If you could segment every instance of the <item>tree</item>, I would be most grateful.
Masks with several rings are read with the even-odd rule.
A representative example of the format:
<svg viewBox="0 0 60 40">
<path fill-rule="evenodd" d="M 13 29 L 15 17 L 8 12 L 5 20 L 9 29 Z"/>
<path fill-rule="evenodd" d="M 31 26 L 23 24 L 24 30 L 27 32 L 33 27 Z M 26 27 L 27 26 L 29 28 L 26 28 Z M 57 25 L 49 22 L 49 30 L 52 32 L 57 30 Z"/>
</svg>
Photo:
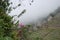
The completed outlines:
<svg viewBox="0 0 60 40">
<path fill-rule="evenodd" d="M 10 13 L 11 9 L 12 8 L 8 6 L 11 4 L 13 4 L 11 3 L 13 2 L 9 3 L 9 0 L 0 0 L 0 38 L 3 37 L 10 36 L 8 37 L 14 36 L 10 34 L 12 33 L 14 27 L 17 26 L 19 25 L 17 25 L 19 21 L 17 21 L 14 25 L 14 21 L 12 21 L 13 17 L 9 16 L 8 13 Z M 17 16 L 19 17 L 26 12 L 26 9 L 25 9 Z M 18 4 L 19 7 L 21 4 Z M 33 2 L 33 1 L 32 0 L 32 2 Z"/>
<path fill-rule="evenodd" d="M 10 4 L 9 5 L 9 0 L 0 0 L 0 37 L 1 35 L 4 36 L 10 36 L 10 34 L 12 30 L 11 29 L 13 26 L 14 25 L 12 21 L 11 23 L 12 18 L 13 17 L 9 16 L 6 12 L 10 9 L 8 8 Z"/>
</svg>

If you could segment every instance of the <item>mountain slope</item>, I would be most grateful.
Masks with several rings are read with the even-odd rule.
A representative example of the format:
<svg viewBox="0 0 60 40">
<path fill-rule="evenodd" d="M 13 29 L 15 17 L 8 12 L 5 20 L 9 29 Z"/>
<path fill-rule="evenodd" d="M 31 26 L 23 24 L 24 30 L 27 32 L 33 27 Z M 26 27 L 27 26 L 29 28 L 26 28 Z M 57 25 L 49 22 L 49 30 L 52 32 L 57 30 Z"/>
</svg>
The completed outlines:
<svg viewBox="0 0 60 40">
<path fill-rule="evenodd" d="M 30 36 L 29 34 L 29 40 L 60 40 L 60 13 L 59 13 L 55 15 L 51 20 L 47 22 L 40 26 L 42 27 L 40 28 L 36 31 L 32 32 Z"/>
</svg>

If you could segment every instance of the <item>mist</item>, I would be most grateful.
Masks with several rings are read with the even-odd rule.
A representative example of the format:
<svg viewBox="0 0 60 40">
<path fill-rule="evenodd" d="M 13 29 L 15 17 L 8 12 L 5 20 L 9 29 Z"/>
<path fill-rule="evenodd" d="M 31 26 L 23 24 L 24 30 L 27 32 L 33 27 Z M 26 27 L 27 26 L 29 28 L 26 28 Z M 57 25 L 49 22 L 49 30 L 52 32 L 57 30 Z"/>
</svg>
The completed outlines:
<svg viewBox="0 0 60 40">
<path fill-rule="evenodd" d="M 28 1 L 29 0 L 24 0 L 21 2 L 18 1 L 20 0 L 12 0 L 14 1 L 10 0 L 14 3 L 12 6 L 13 7 L 17 5 L 18 3 L 22 3 L 22 5 L 16 9 L 10 12 L 12 13 L 8 14 L 12 16 L 15 15 L 19 15 L 23 9 L 26 9 L 26 12 L 19 18 L 15 17 L 15 19 L 20 21 L 20 23 L 27 24 L 33 22 L 35 22 L 39 19 L 41 19 L 47 16 L 52 12 L 57 9 L 60 5 L 60 0 L 34 0 L 34 2 L 30 5 L 29 6 L 30 0 Z"/>
</svg>

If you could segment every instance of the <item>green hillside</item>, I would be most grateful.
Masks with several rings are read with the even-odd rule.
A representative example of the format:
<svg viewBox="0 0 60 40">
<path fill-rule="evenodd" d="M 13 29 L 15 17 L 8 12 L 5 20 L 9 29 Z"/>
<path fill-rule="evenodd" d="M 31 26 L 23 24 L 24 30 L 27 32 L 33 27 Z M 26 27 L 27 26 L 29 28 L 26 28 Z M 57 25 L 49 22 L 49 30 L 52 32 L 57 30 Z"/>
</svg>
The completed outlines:
<svg viewBox="0 0 60 40">
<path fill-rule="evenodd" d="M 36 31 L 32 32 L 30 36 L 29 34 L 29 40 L 60 40 L 60 13 L 58 14 L 52 18 L 53 19 L 48 22 L 42 25 L 41 28 L 40 28 Z"/>
</svg>

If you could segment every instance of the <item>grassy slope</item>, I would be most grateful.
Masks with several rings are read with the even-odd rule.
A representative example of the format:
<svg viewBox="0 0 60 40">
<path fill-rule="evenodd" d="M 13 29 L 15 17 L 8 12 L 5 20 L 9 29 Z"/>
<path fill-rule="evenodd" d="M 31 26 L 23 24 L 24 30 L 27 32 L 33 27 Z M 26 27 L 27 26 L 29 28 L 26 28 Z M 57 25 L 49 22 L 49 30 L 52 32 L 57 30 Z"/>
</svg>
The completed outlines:
<svg viewBox="0 0 60 40">
<path fill-rule="evenodd" d="M 52 20 L 47 23 L 47 27 L 46 25 L 42 25 L 45 27 L 38 29 L 40 30 L 38 30 L 34 32 L 33 31 L 31 35 L 29 35 L 29 40 L 60 40 L 60 14 L 59 14 L 55 16 Z"/>
</svg>

